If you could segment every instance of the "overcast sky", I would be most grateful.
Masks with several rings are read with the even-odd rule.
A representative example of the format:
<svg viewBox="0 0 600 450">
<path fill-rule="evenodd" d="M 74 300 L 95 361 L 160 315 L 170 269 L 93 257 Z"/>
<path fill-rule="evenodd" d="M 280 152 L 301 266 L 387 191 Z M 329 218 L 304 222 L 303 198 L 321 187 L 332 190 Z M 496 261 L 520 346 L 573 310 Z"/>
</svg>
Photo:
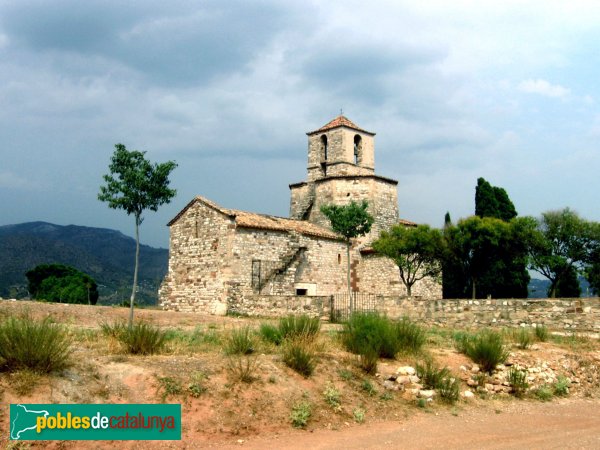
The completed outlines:
<svg viewBox="0 0 600 450">
<path fill-rule="evenodd" d="M 97 194 L 116 142 L 145 152 L 152 161 L 175 160 L 179 165 L 171 177 L 178 197 L 155 213 L 147 213 L 141 232 L 142 243 L 168 247 L 168 222 L 194 195 L 203 195 L 226 207 L 284 216 L 289 214 L 289 183 L 306 179 L 307 132 L 318 128 L 342 112 L 358 125 L 376 133 L 376 172 L 398 180 L 400 217 L 441 227 L 446 210 L 456 219 L 473 214 L 475 183 L 479 176 L 506 189 L 521 216 L 569 206 L 588 219 L 600 220 L 598 197 L 600 190 L 600 2 L 590 1 L 322 1 L 191 1 L 1 0 L 0 9 L 0 225 L 37 220 L 118 229 L 133 236 L 133 218 L 98 201 Z"/>
</svg>

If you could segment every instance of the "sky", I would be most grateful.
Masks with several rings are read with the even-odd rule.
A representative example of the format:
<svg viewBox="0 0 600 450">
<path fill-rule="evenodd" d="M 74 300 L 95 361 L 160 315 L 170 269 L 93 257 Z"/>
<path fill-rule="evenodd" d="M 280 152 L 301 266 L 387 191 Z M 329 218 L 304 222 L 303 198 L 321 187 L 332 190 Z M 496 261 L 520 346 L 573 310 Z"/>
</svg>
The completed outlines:
<svg viewBox="0 0 600 450">
<path fill-rule="evenodd" d="M 171 203 L 145 215 L 140 241 L 153 246 L 168 247 L 168 221 L 196 195 L 203 195 L 225 207 L 287 217 L 289 210 L 289 184 L 306 179 L 308 133 L 342 113 L 359 126 L 376 133 L 376 173 L 397 179 L 400 217 L 440 228 L 447 210 L 454 221 L 473 214 L 475 185 L 478 176 L 506 189 L 520 215 L 538 216 L 544 211 L 570 207 L 586 219 L 600 221 L 598 194 L 600 190 L 600 2 L 592 1 L 342 1 L 193 1 L 1 0 L 0 11 L 0 225 L 40 220 L 65 225 L 70 224 L 117 229 L 132 237 L 135 219 L 96 200 L 116 143 L 141 151 L 153 162 L 177 161 L 170 185 L 178 191 Z"/>
</svg>

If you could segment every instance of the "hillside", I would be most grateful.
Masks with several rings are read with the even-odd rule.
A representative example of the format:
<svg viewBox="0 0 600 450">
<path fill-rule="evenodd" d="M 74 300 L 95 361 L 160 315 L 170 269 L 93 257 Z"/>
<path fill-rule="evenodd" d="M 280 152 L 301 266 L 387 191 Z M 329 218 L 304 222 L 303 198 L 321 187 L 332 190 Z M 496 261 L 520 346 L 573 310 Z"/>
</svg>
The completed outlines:
<svg viewBox="0 0 600 450">
<path fill-rule="evenodd" d="M 92 276 L 99 285 L 100 298 L 99 303 L 107 304 L 120 302 L 129 298 L 133 274 L 133 266 L 135 255 L 135 240 L 115 230 L 72 225 L 62 226 L 44 222 L 32 222 L 20 224 L 0 226 L 0 297 L 23 297 L 27 295 L 25 272 L 39 264 L 48 263 L 60 263 L 70 265 Z M 168 250 L 141 245 L 140 250 L 140 281 L 139 302 L 155 304 L 157 300 L 157 288 L 167 270 L 168 258 Z"/>
</svg>

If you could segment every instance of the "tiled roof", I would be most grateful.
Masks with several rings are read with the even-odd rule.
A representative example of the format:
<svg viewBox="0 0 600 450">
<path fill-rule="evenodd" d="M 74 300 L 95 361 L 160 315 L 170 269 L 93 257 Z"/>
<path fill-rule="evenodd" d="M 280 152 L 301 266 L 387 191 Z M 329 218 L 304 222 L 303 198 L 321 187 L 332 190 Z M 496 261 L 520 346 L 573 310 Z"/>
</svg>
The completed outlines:
<svg viewBox="0 0 600 450">
<path fill-rule="evenodd" d="M 254 229 L 260 229 L 280 231 L 293 231 L 301 234 L 332 239 L 341 239 L 340 236 L 325 228 L 319 226 L 310 222 L 272 216 L 231 209 L 226 209 L 211 201 L 201 196 L 197 196 L 176 216 L 168 223 L 169 227 L 173 224 L 182 216 L 184 212 L 196 202 L 201 202 L 210 207 L 234 219 L 238 227 Z"/>
<path fill-rule="evenodd" d="M 339 127 L 346 127 L 372 135 L 375 135 L 375 133 L 370 132 L 359 127 L 343 115 L 340 115 L 332 120 L 328 123 L 320 128 L 314 131 L 306 133 L 310 135 L 317 133 L 322 132 Z"/>
<path fill-rule="evenodd" d="M 417 227 L 418 225 L 417 223 L 404 219 L 400 219 L 398 220 L 398 224 L 399 224 L 407 226 Z"/>
</svg>

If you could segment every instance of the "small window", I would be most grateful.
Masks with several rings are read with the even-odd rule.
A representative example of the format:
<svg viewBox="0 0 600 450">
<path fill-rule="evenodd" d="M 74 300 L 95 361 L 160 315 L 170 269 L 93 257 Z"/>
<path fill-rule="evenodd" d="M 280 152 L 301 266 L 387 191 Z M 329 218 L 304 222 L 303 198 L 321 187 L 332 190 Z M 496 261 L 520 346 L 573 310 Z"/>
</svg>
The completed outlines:
<svg viewBox="0 0 600 450">
<path fill-rule="evenodd" d="M 322 174 L 326 176 L 327 174 L 327 166 L 325 162 L 321 163 L 321 168 Z"/>
<path fill-rule="evenodd" d="M 308 290 L 305 288 L 297 288 L 296 291 L 296 295 L 299 296 L 306 296 Z"/>
<path fill-rule="evenodd" d="M 328 142 L 326 134 L 321 136 L 322 148 L 323 160 L 326 161 L 328 160 Z"/>
<path fill-rule="evenodd" d="M 360 135 L 355 135 L 354 138 L 354 164 L 358 164 L 361 162 L 362 146 L 362 139 Z"/>
<path fill-rule="evenodd" d="M 341 264 L 341 254 L 338 254 L 337 256 L 338 264 Z"/>
</svg>

